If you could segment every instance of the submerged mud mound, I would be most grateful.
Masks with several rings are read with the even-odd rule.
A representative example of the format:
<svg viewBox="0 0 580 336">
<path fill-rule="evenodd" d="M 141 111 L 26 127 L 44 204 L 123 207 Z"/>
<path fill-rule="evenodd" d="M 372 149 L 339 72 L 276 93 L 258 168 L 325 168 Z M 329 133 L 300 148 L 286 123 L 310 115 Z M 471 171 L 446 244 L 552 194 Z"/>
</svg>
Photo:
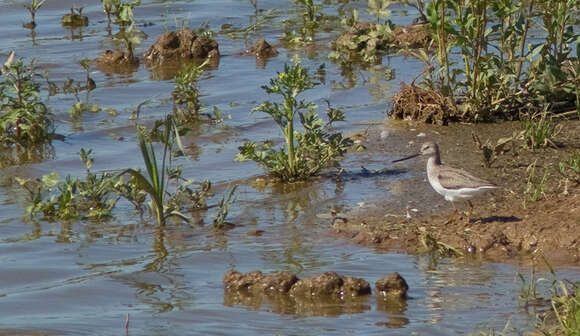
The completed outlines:
<svg viewBox="0 0 580 336">
<path fill-rule="evenodd" d="M 218 44 L 214 39 L 208 36 L 196 34 L 194 30 L 184 29 L 183 30 L 167 32 L 161 35 L 157 40 L 144 54 L 144 60 L 147 66 L 161 65 L 167 62 L 175 62 L 183 60 L 201 59 L 205 58 L 218 59 L 220 56 Z"/>
<path fill-rule="evenodd" d="M 94 62 L 97 67 L 98 68 L 105 73 L 109 74 L 114 73 L 130 73 L 136 71 L 138 68 L 140 63 L 139 59 L 128 52 L 107 50 L 99 56 Z"/>
<path fill-rule="evenodd" d="M 370 309 L 368 302 L 368 297 L 371 293 L 371 288 L 368 282 L 361 278 L 349 277 L 343 277 L 334 272 L 326 272 L 317 276 L 301 279 L 287 272 L 278 272 L 264 275 L 261 271 L 255 271 L 244 274 L 231 269 L 223 276 L 224 290 L 224 301 L 226 305 L 243 305 L 256 309 L 263 305 L 267 305 L 272 311 L 287 314 L 303 314 L 315 316 L 336 316 L 346 313 L 360 313 Z M 404 279 L 396 272 L 376 282 L 375 286 L 380 297 L 379 301 L 405 299 L 408 287 Z"/>
<path fill-rule="evenodd" d="M 258 39 L 252 46 L 245 51 L 245 55 L 251 55 L 256 57 L 256 64 L 261 67 L 264 67 L 268 59 L 274 57 L 278 56 L 278 50 L 273 46 L 263 39 Z"/>
<path fill-rule="evenodd" d="M 456 113 L 456 109 L 450 101 L 435 91 L 423 89 L 412 85 L 407 85 L 403 83 L 400 90 L 394 98 L 394 103 L 392 109 L 388 114 L 391 118 L 400 119 L 407 119 L 421 121 L 426 123 L 442 125 L 447 125 L 449 121 L 455 120 Z"/>
<path fill-rule="evenodd" d="M 427 24 L 414 24 L 416 25 L 402 26 L 396 26 L 393 30 L 391 35 L 392 43 L 401 48 L 405 47 L 412 48 L 417 48 L 426 47 L 430 44 L 431 40 L 429 33 Z"/>
</svg>

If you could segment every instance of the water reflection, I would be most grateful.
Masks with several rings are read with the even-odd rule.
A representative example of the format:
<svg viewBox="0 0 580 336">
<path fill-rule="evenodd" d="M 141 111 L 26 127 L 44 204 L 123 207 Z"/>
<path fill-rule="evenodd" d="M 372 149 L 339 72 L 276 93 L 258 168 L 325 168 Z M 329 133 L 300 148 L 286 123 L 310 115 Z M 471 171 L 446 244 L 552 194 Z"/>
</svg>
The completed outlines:
<svg viewBox="0 0 580 336">
<path fill-rule="evenodd" d="M 289 315 L 335 317 L 346 314 L 359 314 L 370 310 L 369 297 L 359 297 L 355 298 L 347 297 L 343 299 L 321 298 L 308 298 L 292 296 L 286 293 L 280 294 L 274 294 L 270 293 L 262 294 L 254 294 L 242 291 L 233 291 L 225 290 L 223 304 L 228 307 L 241 306 L 251 310 L 264 310 L 283 315 Z"/>
<path fill-rule="evenodd" d="M 376 304 L 377 310 L 382 311 L 386 313 L 388 318 L 386 322 L 378 322 L 377 325 L 383 325 L 390 328 L 401 328 L 408 324 L 409 324 L 409 319 L 404 316 L 408 305 L 406 300 L 398 298 L 392 297 L 381 296 L 377 296 Z"/>
</svg>

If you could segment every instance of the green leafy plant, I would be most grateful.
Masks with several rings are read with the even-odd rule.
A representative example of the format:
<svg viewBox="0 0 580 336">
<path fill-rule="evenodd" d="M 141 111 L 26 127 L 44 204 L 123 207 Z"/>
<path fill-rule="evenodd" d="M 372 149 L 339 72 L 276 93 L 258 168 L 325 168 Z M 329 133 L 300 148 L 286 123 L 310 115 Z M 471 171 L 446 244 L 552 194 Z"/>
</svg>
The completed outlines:
<svg viewBox="0 0 580 336">
<path fill-rule="evenodd" d="M 65 15 L 61 18 L 61 22 L 63 26 L 72 27 L 79 27 L 88 26 L 89 21 L 87 16 L 82 15 L 83 7 L 78 7 L 78 8 L 74 6 L 70 8 L 70 13 Z"/>
<path fill-rule="evenodd" d="M 284 181 L 290 181 L 304 179 L 315 174 L 323 168 L 327 167 L 345 153 L 348 147 L 353 144 L 352 140 L 344 137 L 339 133 L 329 133 L 329 127 L 333 122 L 344 120 L 344 114 L 338 110 L 329 108 L 327 115 L 329 119 L 326 124 L 318 115 L 315 104 L 298 98 L 299 94 L 314 87 L 315 84 L 298 61 L 291 65 L 285 65 L 284 72 L 278 74 L 276 78 L 270 80 L 270 84 L 262 87 L 267 93 L 280 95 L 282 99 L 281 103 L 267 101 L 253 109 L 256 111 L 269 114 L 283 132 L 286 146 L 279 150 L 275 149 L 272 142 L 268 141 L 260 144 L 253 142 L 247 142 L 239 148 L 240 152 L 236 157 L 237 161 L 253 160 L 268 170 L 270 174 Z M 295 120 L 297 116 L 304 129 L 302 133 L 295 131 Z"/>
<path fill-rule="evenodd" d="M 158 224 L 163 226 L 169 217 L 175 217 L 187 222 L 190 220 L 181 212 L 186 210 L 207 208 L 206 201 L 212 185 L 207 181 L 203 182 L 198 190 L 191 189 L 194 180 L 186 180 L 181 177 L 181 168 L 171 169 L 170 165 L 173 154 L 173 148 L 176 144 L 180 147 L 179 133 L 172 116 L 167 116 L 164 122 L 163 137 L 163 152 L 161 161 L 157 160 L 152 143 L 148 141 L 144 129 L 138 129 L 139 145 L 146 168 L 146 173 L 133 169 L 127 169 L 120 173 L 122 175 L 129 174 L 136 184 L 136 188 L 145 192 L 150 198 L 149 207 Z M 177 187 L 174 192 L 167 191 L 171 180 L 176 181 Z"/>
<path fill-rule="evenodd" d="M 524 197 L 522 205 L 525 209 L 527 201 L 535 202 L 542 199 L 546 197 L 547 181 L 549 174 L 547 169 L 544 169 L 543 174 L 539 174 L 536 170 L 537 160 L 530 164 L 526 170 L 528 176 L 526 185 L 526 189 L 524 191 Z"/>
<path fill-rule="evenodd" d="M 529 117 L 523 122 L 523 129 L 522 134 L 525 142 L 529 149 L 534 149 L 549 146 L 556 146 L 555 141 L 556 136 L 560 133 L 561 129 L 556 122 L 553 121 L 546 111 L 545 111 L 537 115 Z"/>
<path fill-rule="evenodd" d="M 91 156 L 92 150 L 81 149 L 79 156 L 86 169 L 86 176 L 84 180 L 73 178 L 69 175 L 61 183 L 57 172 L 44 175 L 41 179 L 16 179 L 23 188 L 28 191 L 30 204 L 26 209 L 26 213 L 32 217 L 41 214 L 43 218 L 52 221 L 67 221 L 80 219 L 85 217 L 94 220 L 104 220 L 112 217 L 112 211 L 119 198 L 114 188 L 115 184 L 123 182 L 116 174 L 106 172 L 99 174 L 94 174 L 90 170 L 94 160 Z"/>
<path fill-rule="evenodd" d="M 209 120 L 218 121 L 222 119 L 219 110 L 214 109 L 213 115 L 205 112 L 207 109 L 200 100 L 201 93 L 200 92 L 199 80 L 203 73 L 203 69 L 210 61 L 206 60 L 198 65 L 192 63 L 184 65 L 175 78 L 174 89 L 172 93 L 172 97 L 175 104 L 174 113 L 176 121 L 178 124 L 200 121 L 201 117 L 205 117 Z"/>
<path fill-rule="evenodd" d="M 320 28 L 322 22 L 326 20 L 325 16 L 322 11 L 322 5 L 314 3 L 314 0 L 293 0 L 298 6 L 297 12 L 298 14 L 298 19 L 290 19 L 285 22 L 284 33 L 281 38 L 285 42 L 291 46 L 303 46 L 313 42 L 315 34 Z"/>
<path fill-rule="evenodd" d="M 580 152 L 576 152 L 566 159 L 564 159 L 559 163 L 558 168 L 558 172 L 565 178 L 576 183 L 576 184 L 580 184 Z"/>
<path fill-rule="evenodd" d="M 32 29 L 36 27 L 36 23 L 35 19 L 36 13 L 44 3 L 47 0 L 40 0 L 42 1 L 37 0 L 33 0 L 28 4 L 23 4 L 24 8 L 28 10 L 31 16 L 31 21 L 23 25 L 25 28 L 29 28 Z"/>
<path fill-rule="evenodd" d="M 235 201 L 234 197 L 237 187 L 237 186 L 232 187 L 226 197 L 225 195 L 218 204 L 219 209 L 214 219 L 214 227 L 219 228 L 223 228 L 228 224 L 226 220 L 232 203 Z"/>
<path fill-rule="evenodd" d="M 17 145 L 23 148 L 29 148 L 49 142 L 54 134 L 54 130 L 52 116 L 47 107 L 40 99 L 40 84 L 35 81 L 36 71 L 32 61 L 26 67 L 20 59 L 12 64 L 4 66 L 2 79 L 4 80 L 0 82 L 0 143 L 7 145 Z"/>
</svg>

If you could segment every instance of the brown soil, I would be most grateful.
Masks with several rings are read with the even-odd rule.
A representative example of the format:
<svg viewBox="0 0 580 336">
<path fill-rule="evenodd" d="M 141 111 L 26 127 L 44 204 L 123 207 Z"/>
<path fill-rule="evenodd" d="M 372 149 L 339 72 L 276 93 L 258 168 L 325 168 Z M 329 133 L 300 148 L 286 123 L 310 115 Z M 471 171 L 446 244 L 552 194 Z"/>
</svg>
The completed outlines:
<svg viewBox="0 0 580 336">
<path fill-rule="evenodd" d="M 102 54 L 94 61 L 97 67 L 100 70 L 107 74 L 118 73 L 129 73 L 133 72 L 137 70 L 139 66 L 139 58 L 130 55 L 126 52 L 107 50 Z"/>
<path fill-rule="evenodd" d="M 218 44 L 215 40 L 209 37 L 201 35 L 197 35 L 193 30 L 187 29 L 163 33 L 152 46 L 148 49 L 144 55 L 144 59 L 147 66 L 160 65 L 166 63 L 172 63 L 177 61 L 208 58 L 217 60 L 220 56 Z"/>
<path fill-rule="evenodd" d="M 417 48 L 427 47 L 431 40 L 428 30 L 428 24 L 413 24 L 415 25 L 403 26 L 396 26 L 393 30 L 392 37 L 392 41 L 397 47 L 401 48 L 406 47 L 414 49 Z"/>
<path fill-rule="evenodd" d="M 252 55 L 256 57 L 256 64 L 260 67 L 264 67 L 268 58 L 270 58 L 278 56 L 278 50 L 273 46 L 263 39 L 258 39 L 253 46 L 252 46 L 245 51 L 245 54 Z"/>
<path fill-rule="evenodd" d="M 472 134 L 488 139 L 493 143 L 498 139 L 512 136 L 521 130 L 521 124 L 516 122 L 474 125 L 456 124 L 449 126 L 430 126 L 414 122 L 389 121 L 385 129 L 366 132 L 365 145 L 370 153 L 393 155 L 393 159 L 417 152 L 421 143 L 432 139 L 440 145 L 443 163 L 462 168 L 476 175 L 494 182 L 501 186 L 500 190 L 475 199 L 473 213 L 469 218 L 463 211 L 468 209 L 462 204 L 457 204 L 459 211 L 454 213 L 453 207 L 432 189 L 426 180 L 424 160 L 418 159 L 394 166 L 393 174 L 414 174 L 412 178 L 390 183 L 386 186 L 396 197 L 352 210 L 343 216 L 339 215 L 334 219 L 333 228 L 339 235 L 351 238 L 357 243 L 384 249 L 416 253 L 432 251 L 447 255 L 461 255 L 499 261 L 515 261 L 530 260 L 525 256 L 543 254 L 551 264 L 580 264 L 580 186 L 568 181 L 557 172 L 557 166 L 561 160 L 580 150 L 580 121 L 564 121 L 562 131 L 558 138 L 558 148 L 546 148 L 533 151 L 523 148 L 523 140 L 515 140 L 505 147 L 491 168 L 483 168 L 482 152 L 474 142 Z M 540 201 L 531 201 L 526 193 L 531 166 L 535 163 L 536 176 L 542 177 L 546 172 L 546 180 Z M 401 170 L 406 164 L 409 170 Z"/>
</svg>

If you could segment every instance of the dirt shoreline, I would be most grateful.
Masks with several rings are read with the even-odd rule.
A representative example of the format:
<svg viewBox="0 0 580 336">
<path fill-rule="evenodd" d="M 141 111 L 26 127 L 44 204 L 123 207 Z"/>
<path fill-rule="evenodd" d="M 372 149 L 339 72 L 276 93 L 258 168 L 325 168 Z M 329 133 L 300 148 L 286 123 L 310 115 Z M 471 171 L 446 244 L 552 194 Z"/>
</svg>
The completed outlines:
<svg viewBox="0 0 580 336">
<path fill-rule="evenodd" d="M 468 218 L 463 212 L 467 207 L 463 204 L 457 204 L 460 211 L 455 213 L 451 204 L 433 191 L 426 180 L 425 159 L 416 159 L 408 163 L 392 165 L 392 170 L 404 174 L 411 174 L 410 178 L 386 184 L 386 188 L 397 197 L 377 201 L 338 215 L 333 221 L 333 229 L 340 237 L 348 237 L 358 244 L 386 250 L 400 251 L 414 254 L 436 249 L 443 254 L 470 257 L 493 261 L 522 263 L 530 260 L 529 255 L 542 253 L 552 265 L 580 265 L 580 186 L 569 183 L 557 172 L 556 167 L 561 160 L 580 150 L 580 120 L 561 121 L 562 130 L 557 139 L 558 147 L 540 149 L 533 151 L 522 147 L 523 141 L 518 140 L 509 145 L 507 153 L 500 155 L 490 168 L 483 168 L 482 153 L 475 144 L 471 133 L 477 134 L 484 143 L 488 138 L 492 144 L 500 138 L 509 137 L 521 130 L 521 124 L 517 122 L 506 122 L 498 124 L 456 124 L 448 126 L 426 125 L 414 122 L 389 120 L 386 124 L 376 129 L 369 130 L 358 136 L 367 148 L 367 154 L 391 155 L 395 158 L 416 152 L 422 143 L 429 140 L 436 141 L 440 146 L 443 163 L 462 168 L 478 176 L 494 182 L 501 186 L 500 190 L 486 194 L 475 200 L 472 216 Z M 534 162 L 537 175 L 547 173 L 543 199 L 533 202 L 526 199 L 525 191 L 528 186 L 529 168 Z"/>
</svg>

